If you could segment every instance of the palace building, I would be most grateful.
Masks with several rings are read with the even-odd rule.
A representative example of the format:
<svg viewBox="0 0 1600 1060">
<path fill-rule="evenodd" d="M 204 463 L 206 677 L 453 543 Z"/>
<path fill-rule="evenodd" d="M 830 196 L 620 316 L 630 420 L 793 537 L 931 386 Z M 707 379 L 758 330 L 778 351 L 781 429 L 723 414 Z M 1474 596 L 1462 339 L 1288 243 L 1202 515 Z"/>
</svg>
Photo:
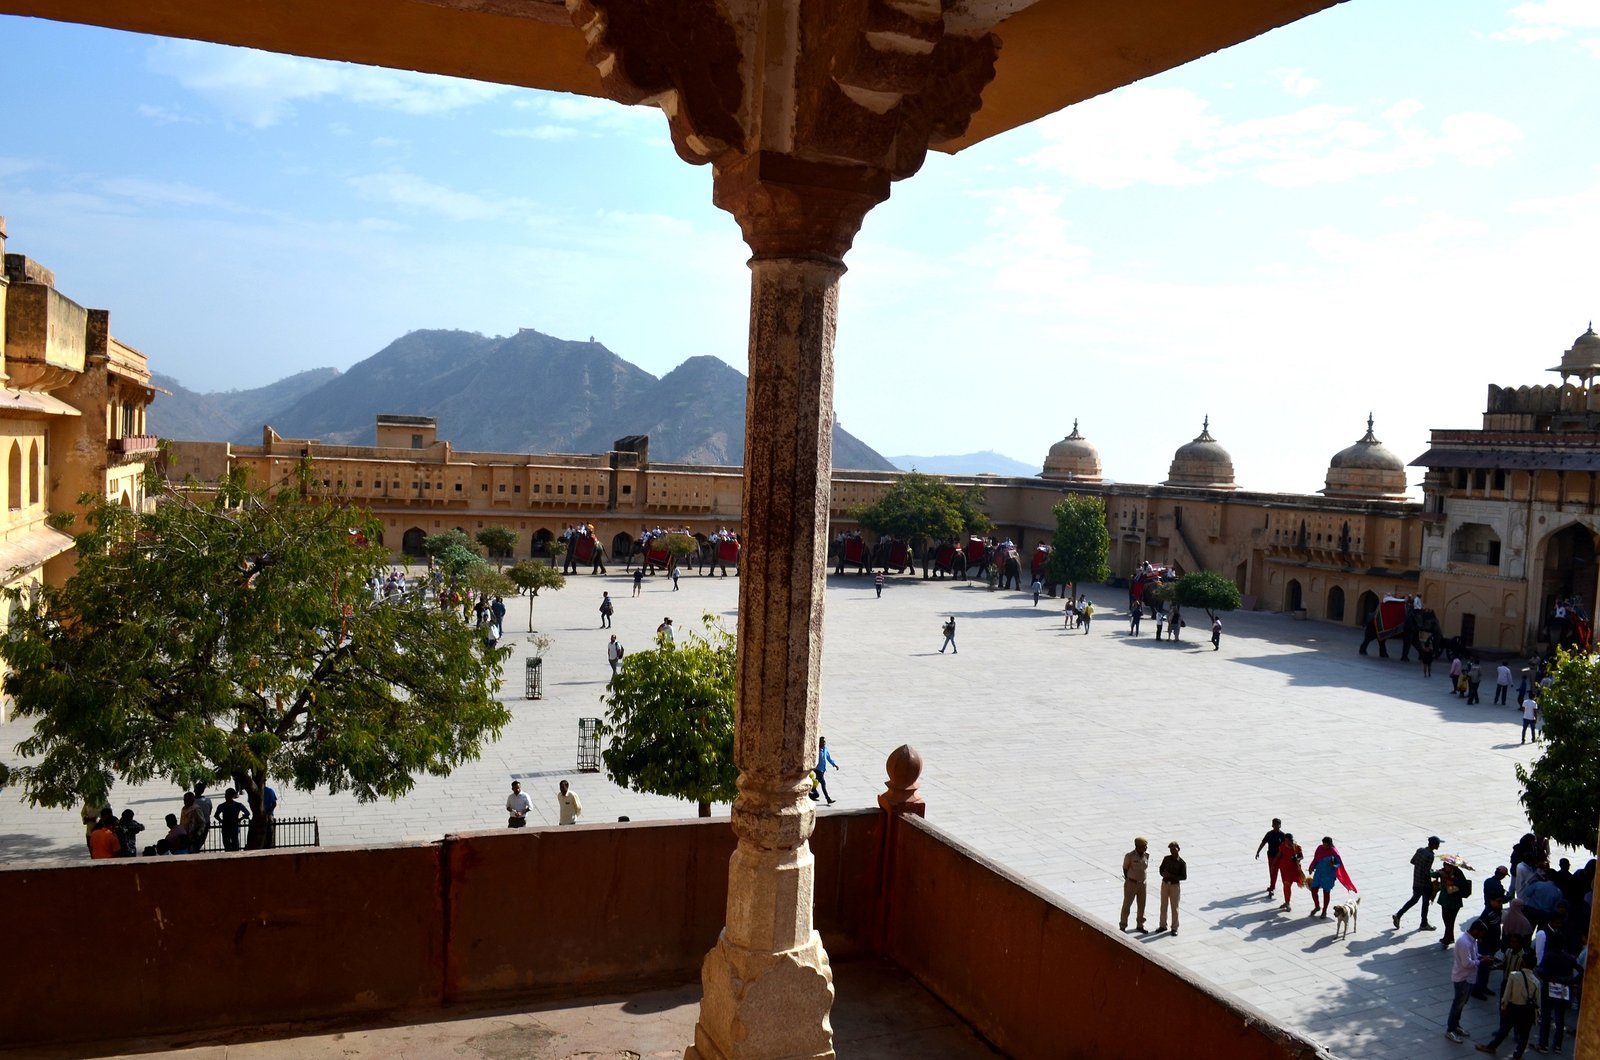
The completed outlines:
<svg viewBox="0 0 1600 1060">
<path fill-rule="evenodd" d="M 1491 386 L 1482 431 L 1435 430 L 1431 449 L 1412 464 L 1426 468 L 1423 503 L 1407 497 L 1407 463 L 1381 443 L 1370 415 L 1362 436 L 1330 457 L 1321 491 L 1304 494 L 1248 491 L 1236 481 L 1233 458 L 1204 419 L 1197 437 L 1176 447 L 1165 481 L 1150 485 L 1106 481 L 1100 453 L 1075 421 L 1071 432 L 1051 447 L 1038 477 L 947 476 L 954 485 L 981 488 L 998 533 L 1029 549 L 1053 533 L 1052 507 L 1066 493 L 1099 497 L 1107 507 L 1113 577 L 1126 575 L 1145 562 L 1220 572 L 1237 583 L 1248 607 L 1360 627 L 1386 595 L 1420 594 L 1447 630 L 1482 649 L 1520 651 L 1537 647 L 1543 633 L 1536 619 L 1560 596 L 1575 596 L 1591 611 L 1596 602 L 1596 475 L 1600 468 L 1600 337 L 1591 329 L 1577 340 L 1558 366 L 1563 384 L 1515 388 Z M 685 527 L 702 537 L 742 521 L 742 468 L 650 462 L 646 437 L 623 438 L 610 453 L 537 455 L 459 451 L 442 438 L 432 417 L 382 414 L 376 421 L 376 446 L 324 445 L 313 439 L 283 439 L 267 426 L 260 446 L 175 442 L 170 465 L 173 477 L 207 484 L 240 466 L 259 484 L 288 485 L 302 460 L 312 461 L 312 484 L 371 508 L 383 524 L 384 542 L 398 553 L 417 556 L 425 536 L 454 527 L 469 533 L 494 525 L 518 531 L 523 555 L 541 555 L 568 524 L 592 523 L 611 556 L 626 556 L 643 527 Z M 830 498 L 830 532 L 856 529 L 849 511 L 878 499 L 901 475 L 897 472 L 834 470 Z"/>
</svg>

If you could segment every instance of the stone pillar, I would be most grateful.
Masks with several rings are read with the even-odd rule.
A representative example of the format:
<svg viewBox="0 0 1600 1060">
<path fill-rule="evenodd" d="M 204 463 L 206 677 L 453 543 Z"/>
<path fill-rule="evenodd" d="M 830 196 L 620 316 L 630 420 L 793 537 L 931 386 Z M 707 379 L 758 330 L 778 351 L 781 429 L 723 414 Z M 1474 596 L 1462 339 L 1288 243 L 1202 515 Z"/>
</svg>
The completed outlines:
<svg viewBox="0 0 1600 1060">
<path fill-rule="evenodd" d="M 735 757 L 742 773 L 732 815 L 738 846 L 731 860 L 726 926 L 702 967 L 703 1005 L 687 1060 L 741 1060 L 833 1057 L 831 1022 L 832 976 L 825 951 L 813 925 L 814 860 L 807 843 L 815 822 L 806 779 L 816 757 L 831 466 L 833 347 L 842 256 L 867 210 L 887 194 L 887 180 L 831 167 L 800 167 L 817 184 L 797 185 L 794 165 L 756 157 L 750 165 L 719 170 L 716 200 L 736 215 L 753 250 L 740 594 Z"/>
<path fill-rule="evenodd" d="M 661 105 L 676 151 L 688 162 L 713 166 L 715 203 L 735 217 L 753 254 L 735 751 L 741 774 L 732 822 L 739 843 L 732 859 L 726 927 L 703 965 L 704 998 L 688 1060 L 797 1060 L 832 1057 L 832 975 L 812 920 L 814 867 L 808 844 L 814 821 L 804 782 L 815 757 L 831 454 L 833 338 L 842 261 L 867 211 L 921 166 L 928 146 L 960 136 L 993 74 L 999 42 L 980 24 L 946 25 L 947 2 L 860 0 L 684 0 L 666 5 L 627 0 L 565 0 L 609 95 L 620 101 Z"/>
<path fill-rule="evenodd" d="M 1600 1000 L 1600 972 L 1596 972 L 1596 962 L 1591 959 L 1584 974 L 1583 991 L 1589 1001 L 1579 1010 L 1577 1027 L 1574 1035 L 1573 1054 L 1575 1060 L 1600 1060 Z M 1588 940 L 1589 951 L 1592 957 L 1600 946 L 1600 917 L 1591 918 Z"/>
</svg>

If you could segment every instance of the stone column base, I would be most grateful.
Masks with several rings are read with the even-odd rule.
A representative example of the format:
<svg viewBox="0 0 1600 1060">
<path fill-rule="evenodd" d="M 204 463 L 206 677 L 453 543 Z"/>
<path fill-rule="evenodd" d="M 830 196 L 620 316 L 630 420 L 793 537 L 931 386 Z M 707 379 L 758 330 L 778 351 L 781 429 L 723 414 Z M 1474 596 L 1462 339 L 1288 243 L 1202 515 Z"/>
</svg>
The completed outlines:
<svg viewBox="0 0 1600 1060">
<path fill-rule="evenodd" d="M 703 996 L 693 1044 L 686 1051 L 684 1060 L 834 1060 L 830 1013 L 834 996 L 831 968 L 819 935 L 813 930 L 806 946 L 776 954 L 751 950 L 729 943 L 725 933 L 704 960 L 702 971 Z"/>
</svg>

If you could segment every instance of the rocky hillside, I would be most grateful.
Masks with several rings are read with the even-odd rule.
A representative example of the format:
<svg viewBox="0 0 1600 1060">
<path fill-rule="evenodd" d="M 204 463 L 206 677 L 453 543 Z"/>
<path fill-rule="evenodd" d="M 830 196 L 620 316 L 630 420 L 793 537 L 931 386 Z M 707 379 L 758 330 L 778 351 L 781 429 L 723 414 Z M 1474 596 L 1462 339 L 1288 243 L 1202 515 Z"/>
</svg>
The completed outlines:
<svg viewBox="0 0 1600 1060">
<path fill-rule="evenodd" d="M 526 329 L 507 337 L 488 337 L 472 332 L 436 330 L 414 331 L 342 373 L 329 369 L 303 373 L 259 390 L 197 395 L 168 380 L 161 383 L 172 395 L 158 395 L 148 414 L 151 430 L 162 437 L 259 443 L 262 424 L 270 424 L 281 436 L 315 438 L 328 443 L 372 444 L 377 413 L 430 415 L 438 418 L 440 435 L 462 450 L 513 452 L 604 452 L 623 435 L 649 434 L 651 459 L 669 462 L 733 464 L 743 462 L 746 376 L 713 356 L 692 357 L 659 380 L 596 342 L 571 342 Z M 894 465 L 858 439 L 835 427 L 834 462 L 836 467 L 888 470 Z"/>
</svg>

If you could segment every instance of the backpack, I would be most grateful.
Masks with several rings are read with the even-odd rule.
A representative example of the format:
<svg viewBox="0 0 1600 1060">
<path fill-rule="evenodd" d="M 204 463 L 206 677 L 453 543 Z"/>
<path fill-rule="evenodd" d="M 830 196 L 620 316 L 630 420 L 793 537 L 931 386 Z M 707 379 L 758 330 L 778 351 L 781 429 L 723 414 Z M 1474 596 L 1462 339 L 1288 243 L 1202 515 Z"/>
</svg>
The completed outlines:
<svg viewBox="0 0 1600 1060">
<path fill-rule="evenodd" d="M 1473 883 L 1471 879 L 1464 876 L 1463 873 L 1459 887 L 1459 892 L 1463 898 L 1470 896 L 1473 891 Z"/>
<path fill-rule="evenodd" d="M 955 627 L 953 622 L 947 622 L 942 628 L 944 636 L 948 638 L 954 636 Z"/>
</svg>

